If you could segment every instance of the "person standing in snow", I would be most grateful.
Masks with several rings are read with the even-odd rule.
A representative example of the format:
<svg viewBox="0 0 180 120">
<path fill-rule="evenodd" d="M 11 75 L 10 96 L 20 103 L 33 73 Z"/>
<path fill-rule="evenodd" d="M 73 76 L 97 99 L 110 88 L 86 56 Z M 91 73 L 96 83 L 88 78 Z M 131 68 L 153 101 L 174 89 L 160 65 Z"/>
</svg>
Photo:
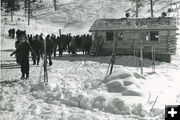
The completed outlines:
<svg viewBox="0 0 180 120">
<path fill-rule="evenodd" d="M 8 36 L 11 37 L 11 31 L 13 30 L 9 29 L 8 32 Z"/>
<path fill-rule="evenodd" d="M 57 39 L 58 49 L 59 53 L 59 57 L 62 57 L 63 49 L 62 37 L 58 36 Z"/>
<path fill-rule="evenodd" d="M 49 65 L 51 66 L 52 65 L 52 61 L 51 57 L 53 53 L 53 43 L 51 39 L 49 34 L 48 34 L 45 39 L 46 41 L 46 50 L 47 56 L 49 60 Z"/>
<path fill-rule="evenodd" d="M 16 32 L 16 37 L 18 40 L 20 36 L 20 32 L 19 28 Z"/>
<path fill-rule="evenodd" d="M 31 54 L 32 54 L 33 65 L 36 65 L 37 62 L 37 65 L 39 65 L 40 57 L 40 52 L 41 44 L 39 40 L 39 36 L 37 35 L 33 37 L 31 44 L 33 51 Z"/>
<path fill-rule="evenodd" d="M 15 29 L 13 27 L 12 32 L 12 37 L 14 40 L 15 36 Z"/>
<path fill-rule="evenodd" d="M 56 35 L 52 34 L 51 37 L 51 39 L 53 43 L 53 52 L 55 58 L 56 56 L 57 44 L 57 40 Z"/>
<path fill-rule="evenodd" d="M 19 52 L 17 51 L 15 54 L 17 64 L 20 64 L 19 56 Z M 20 40 L 16 40 L 15 45 L 16 50 L 20 45 Z"/>
<path fill-rule="evenodd" d="M 29 77 L 29 51 L 31 50 L 30 47 L 30 46 L 27 42 L 27 40 L 26 35 L 23 35 L 20 37 L 21 43 L 17 49 L 12 53 L 11 53 L 10 57 L 11 56 L 16 53 L 18 52 L 19 54 L 19 63 L 20 61 L 22 75 L 20 79 L 28 79 Z M 26 74 L 26 78 L 25 76 Z"/>
<path fill-rule="evenodd" d="M 77 39 L 72 39 L 72 40 L 69 45 L 69 50 L 72 54 L 73 56 L 77 56 L 77 52 L 76 54 L 77 50 L 76 41 L 75 40 Z"/>
<path fill-rule="evenodd" d="M 41 45 L 40 48 L 40 57 L 43 58 L 44 45 L 43 33 L 42 35 L 42 32 L 39 36 L 39 40 Z"/>
</svg>

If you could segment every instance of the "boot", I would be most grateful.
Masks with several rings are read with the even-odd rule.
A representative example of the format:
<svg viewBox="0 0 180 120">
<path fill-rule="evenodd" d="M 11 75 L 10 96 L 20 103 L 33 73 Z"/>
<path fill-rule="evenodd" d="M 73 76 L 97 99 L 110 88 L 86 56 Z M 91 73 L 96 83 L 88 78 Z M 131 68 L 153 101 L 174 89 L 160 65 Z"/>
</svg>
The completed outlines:
<svg viewBox="0 0 180 120">
<path fill-rule="evenodd" d="M 53 65 L 52 64 L 52 61 L 49 61 L 49 66 Z"/>
<path fill-rule="evenodd" d="M 25 77 L 23 73 L 20 79 L 22 79 L 20 80 L 25 79 L 23 78 Z"/>
<path fill-rule="evenodd" d="M 36 65 L 36 61 L 34 59 L 33 61 L 33 65 Z"/>
<path fill-rule="evenodd" d="M 25 79 L 29 79 L 29 74 L 26 74 L 26 75 Z"/>
<path fill-rule="evenodd" d="M 39 59 L 37 62 L 37 65 L 39 65 Z"/>
</svg>

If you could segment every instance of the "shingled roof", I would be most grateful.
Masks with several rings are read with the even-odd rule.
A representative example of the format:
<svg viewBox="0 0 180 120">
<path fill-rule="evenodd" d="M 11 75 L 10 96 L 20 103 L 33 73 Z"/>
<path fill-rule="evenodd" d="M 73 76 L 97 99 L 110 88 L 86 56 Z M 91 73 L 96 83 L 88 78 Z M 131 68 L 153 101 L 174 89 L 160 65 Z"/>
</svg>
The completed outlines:
<svg viewBox="0 0 180 120">
<path fill-rule="evenodd" d="M 89 31 L 92 32 L 92 31 L 101 30 L 135 30 L 158 29 L 177 29 L 176 24 L 176 19 L 171 17 L 160 17 L 158 18 L 139 18 L 133 19 L 129 18 L 113 19 L 97 19 L 91 27 Z"/>
</svg>

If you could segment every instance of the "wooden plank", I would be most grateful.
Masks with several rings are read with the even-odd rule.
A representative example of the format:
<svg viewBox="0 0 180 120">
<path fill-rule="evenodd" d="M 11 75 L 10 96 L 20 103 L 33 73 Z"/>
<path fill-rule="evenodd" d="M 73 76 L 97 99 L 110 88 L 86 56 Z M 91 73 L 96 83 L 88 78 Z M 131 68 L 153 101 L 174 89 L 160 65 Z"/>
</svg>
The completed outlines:
<svg viewBox="0 0 180 120">
<path fill-rule="evenodd" d="M 177 40 L 179 38 L 175 37 L 170 37 L 171 40 Z"/>
<path fill-rule="evenodd" d="M 174 48 L 175 48 L 177 47 L 173 45 L 169 45 L 169 49 Z"/>
<path fill-rule="evenodd" d="M 159 31 L 159 34 L 160 36 L 163 35 L 161 36 L 166 35 L 168 34 L 168 31 Z"/>
<path fill-rule="evenodd" d="M 133 42 L 133 40 L 130 41 L 126 40 L 121 40 L 123 41 L 118 41 L 118 44 L 132 44 Z M 167 44 L 167 40 L 161 40 L 157 42 L 155 43 L 157 44 Z M 143 40 L 143 44 L 154 44 L 154 42 L 150 41 Z M 113 41 L 105 41 L 104 44 L 112 44 L 115 42 Z M 140 40 L 134 40 L 134 44 L 140 44 Z"/>
<path fill-rule="evenodd" d="M 117 48 L 116 51 L 125 51 L 129 52 L 127 51 L 132 52 L 134 50 L 140 50 L 140 48 L 131 49 L 121 48 Z M 166 52 L 165 51 L 167 52 L 167 49 L 163 48 L 157 48 L 159 49 L 155 48 L 157 52 L 164 52 L 162 51 Z M 112 49 L 104 48 L 103 47 L 103 51 L 112 51 Z M 152 52 L 151 51 L 151 49 L 144 49 L 143 47 L 143 50 L 147 52 L 148 51 Z"/>
<path fill-rule="evenodd" d="M 177 38 L 170 38 L 171 41 L 177 41 L 179 39 Z"/>
<path fill-rule="evenodd" d="M 160 37 L 160 41 L 167 41 L 168 40 L 168 36 L 164 37 L 166 36 L 160 36 L 159 39 Z"/>
<path fill-rule="evenodd" d="M 162 45 L 163 46 L 168 44 L 168 42 L 161 43 L 159 42 L 154 42 L 156 43 L 151 42 L 149 43 L 147 42 L 142 44 L 146 46 L 147 44 L 147 46 L 151 46 L 155 44 L 158 45 Z M 107 42 L 103 44 L 106 46 L 110 46 L 115 44 L 111 42 L 109 43 L 108 44 Z M 128 43 L 123 42 L 125 43 L 119 43 L 119 42 L 116 44 L 121 45 L 132 45 Z M 134 46 L 139 46 L 140 44 L 141 43 L 136 43 L 138 42 L 134 43 Z M 169 44 L 171 42 L 170 40 Z M 130 43 L 131 43 L 131 42 L 130 41 Z"/>
<path fill-rule="evenodd" d="M 104 46 L 102 47 L 109 48 L 113 47 L 114 44 L 111 43 L 107 44 L 107 43 L 102 45 Z M 117 46 L 126 46 L 124 47 L 128 46 L 132 46 L 133 45 L 127 43 L 121 44 L 123 43 L 118 43 Z M 167 44 L 163 44 L 159 43 L 160 44 L 156 43 L 157 48 L 158 47 L 162 47 L 165 48 L 163 47 L 168 45 L 168 42 Z M 143 43 L 143 46 L 151 46 L 155 44 Z M 133 46 L 136 47 L 140 46 L 140 43 L 135 43 Z M 171 44 L 170 42 L 169 44 Z"/>
<path fill-rule="evenodd" d="M 177 42 L 176 41 L 172 41 L 169 43 L 176 45 L 177 45 Z"/>
<path fill-rule="evenodd" d="M 176 31 L 170 31 L 170 36 L 176 36 L 177 32 L 176 34 Z"/>
</svg>

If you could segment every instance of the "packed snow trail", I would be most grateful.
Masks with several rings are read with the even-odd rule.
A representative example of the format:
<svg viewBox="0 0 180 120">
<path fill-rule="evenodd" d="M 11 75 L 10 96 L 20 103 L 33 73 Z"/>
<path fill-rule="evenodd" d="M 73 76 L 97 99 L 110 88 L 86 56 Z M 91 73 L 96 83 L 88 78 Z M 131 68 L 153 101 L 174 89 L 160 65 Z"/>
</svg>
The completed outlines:
<svg viewBox="0 0 180 120">
<path fill-rule="evenodd" d="M 30 79 L 28 80 L 22 81 L 4 86 L 1 86 L 1 99 L 0 110 L 2 119 L 4 118 L 13 120 L 20 119 L 54 119 L 65 119 L 69 120 L 82 119 L 82 117 L 89 119 L 105 120 L 110 118 L 115 120 L 116 119 L 122 120 L 126 118 L 135 119 L 148 119 L 149 117 L 153 119 L 158 118 L 163 118 L 163 112 L 165 110 L 158 106 L 160 101 L 156 103 L 155 107 L 150 116 L 148 112 L 155 99 L 153 93 L 148 105 L 143 104 L 148 101 L 148 96 L 144 97 L 136 97 L 132 95 L 122 97 L 121 93 L 113 93 L 114 91 L 104 86 L 100 86 L 99 88 L 96 88 L 96 83 L 104 78 L 105 72 L 107 68 L 108 64 L 107 63 L 103 63 L 106 57 L 100 57 L 96 59 L 101 59 L 102 63 L 97 62 L 93 61 L 77 61 L 75 60 L 81 58 L 71 58 L 75 61 L 68 61 L 69 57 L 64 56 L 62 59 L 68 58 L 67 60 L 57 60 L 53 60 L 53 66 L 49 67 L 49 81 L 48 85 L 44 85 L 43 83 L 39 83 L 39 74 L 40 66 L 36 66 L 30 65 Z M 151 81 L 146 78 L 140 77 L 142 76 L 137 73 L 130 74 L 132 73 L 127 69 L 135 69 L 119 65 L 115 65 L 115 70 L 119 70 L 119 73 L 113 75 L 109 80 L 123 79 L 128 78 L 124 84 L 128 85 L 129 84 L 139 85 L 144 84 L 150 84 L 155 85 Z M 1 80 L 11 80 L 18 79 L 20 75 L 20 71 L 18 67 L 14 69 L 2 69 L 2 73 Z M 15 64 L 15 57 L 9 57 L 10 51 L 1 51 L 3 57 L 1 63 L 1 64 L 6 63 Z M 145 75 L 153 80 L 156 76 L 162 77 L 160 74 L 150 75 L 151 76 Z M 141 79 L 139 84 L 135 78 Z M 168 85 L 174 85 L 170 81 Z M 168 65 L 172 67 L 177 67 L 172 65 Z M 89 60 L 94 58 L 88 57 Z M 160 80 L 158 84 L 162 84 Z M 154 90 L 154 92 L 158 92 L 158 90 Z M 168 73 L 167 76 L 163 76 L 167 79 Z M 137 104 L 133 103 L 134 100 Z M 82 60 L 85 57 L 81 57 Z M 133 78 L 129 77 L 133 75 Z M 134 87 L 132 90 L 135 91 Z M 126 71 L 123 73 L 124 69 Z M 163 87 L 161 85 L 161 90 Z M 125 58 L 121 58 L 121 60 Z M 32 64 L 32 60 L 30 63 Z M 158 81 L 156 78 L 156 82 Z"/>
<path fill-rule="evenodd" d="M 58 73 L 60 73 L 59 69 L 55 69 L 51 71 L 54 75 L 50 78 L 53 82 L 49 82 L 50 86 L 47 86 L 38 82 L 38 72 L 39 72 L 36 66 L 31 65 L 30 74 L 30 78 L 29 80 L 21 81 L 15 83 L 9 84 L 4 85 L 6 86 L 1 86 L 1 98 L 0 111 L 1 115 L 0 119 L 7 119 L 11 120 L 22 119 L 61 119 L 65 120 L 66 118 L 71 120 L 78 119 L 86 118 L 89 119 L 106 119 L 106 118 L 103 114 L 109 114 L 107 113 L 103 113 L 102 112 L 102 116 L 98 115 L 97 111 L 93 112 L 93 111 L 86 110 L 86 112 L 82 112 L 85 111 L 78 108 L 73 108 L 66 106 L 62 103 L 60 102 L 60 98 L 63 94 L 62 91 L 65 93 L 64 96 L 68 96 L 68 92 L 72 90 L 72 91 L 77 92 L 74 90 L 78 90 L 75 85 L 74 88 L 70 87 L 65 81 L 58 80 L 61 77 L 61 76 L 54 71 L 58 71 Z M 2 73 L 1 80 L 5 80 L 10 81 L 16 79 L 18 79 L 20 75 L 20 70 L 18 69 L 2 69 Z M 11 63 L 15 63 L 14 57 L 10 59 L 9 54 L 11 52 L 7 52 L 1 51 L 3 58 L 1 62 L 3 62 L 8 60 L 12 60 Z M 66 81 L 71 80 L 73 76 L 65 74 Z M 65 87 L 54 87 L 58 85 L 59 84 L 64 86 Z M 68 62 L 66 62 L 62 65 L 65 67 Z M 71 68 L 69 70 L 76 72 Z M 70 101 L 65 101 L 68 103 Z M 55 80 L 57 80 L 58 81 L 54 82 Z M 62 83 L 62 85 L 59 83 L 63 82 Z M 75 112 L 75 111 L 79 111 L 80 112 Z M 70 64 L 74 64 L 72 63 L 70 62 Z M 54 80 L 52 77 L 54 76 Z M 122 116 L 119 118 L 123 118 Z M 78 65 L 81 64 L 80 62 Z M 56 61 L 55 64 L 57 64 Z M 73 81 L 72 84 L 73 86 Z M 83 86 L 78 86 L 81 87 Z M 60 90 L 63 89 L 65 90 Z"/>
</svg>

